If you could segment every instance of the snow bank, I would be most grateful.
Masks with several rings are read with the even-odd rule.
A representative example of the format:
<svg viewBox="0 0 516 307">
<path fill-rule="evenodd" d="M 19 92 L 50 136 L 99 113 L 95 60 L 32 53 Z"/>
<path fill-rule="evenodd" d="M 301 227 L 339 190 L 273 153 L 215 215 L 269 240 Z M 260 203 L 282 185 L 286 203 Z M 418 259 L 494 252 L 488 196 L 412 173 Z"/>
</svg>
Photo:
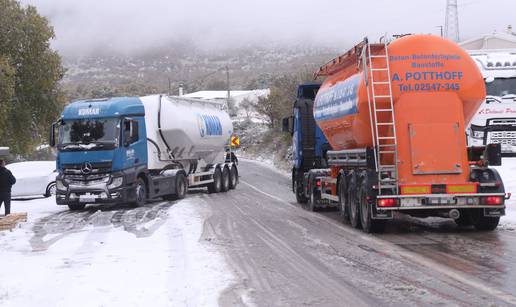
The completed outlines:
<svg viewBox="0 0 516 307">
<path fill-rule="evenodd" d="M 147 214 L 146 208 L 69 213 L 62 207 L 56 206 L 53 199 L 43 199 L 13 202 L 13 212 L 29 211 L 29 221 L 12 232 L 0 232 L 0 306 L 216 306 L 220 293 L 233 282 L 233 278 L 224 261 L 224 257 L 208 242 L 200 240 L 205 219 L 210 210 L 201 198 L 191 197 L 159 212 L 155 219 L 135 226 L 141 230 L 154 228 L 154 232 L 147 236 L 140 237 L 130 232 L 125 227 L 114 227 L 112 222 L 117 214 L 129 214 L 133 210 Z M 39 252 L 34 243 L 38 228 L 44 227 L 51 229 L 62 226 L 64 231 L 50 232 L 37 240 L 46 244 Z M 147 205 L 150 209 L 165 203 Z M 81 227 L 74 227 L 73 223 L 82 223 Z M 130 215 L 130 227 L 134 224 Z M 105 216 L 107 223 L 101 222 Z M 134 218 L 138 218 L 139 214 L 134 214 Z"/>
</svg>

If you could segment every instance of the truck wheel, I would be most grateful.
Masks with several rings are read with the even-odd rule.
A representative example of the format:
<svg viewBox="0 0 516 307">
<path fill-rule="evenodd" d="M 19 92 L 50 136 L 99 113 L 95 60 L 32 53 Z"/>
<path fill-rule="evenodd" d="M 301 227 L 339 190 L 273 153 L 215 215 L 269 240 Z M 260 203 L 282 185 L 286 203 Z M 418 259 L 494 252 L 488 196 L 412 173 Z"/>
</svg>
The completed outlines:
<svg viewBox="0 0 516 307">
<path fill-rule="evenodd" d="M 229 190 L 230 182 L 230 173 L 228 167 L 224 167 L 222 172 L 221 183 L 221 190 L 222 192 L 226 192 Z"/>
<path fill-rule="evenodd" d="M 313 190 L 310 194 L 308 203 L 306 207 L 307 207 L 306 209 L 312 212 L 314 212 L 318 211 L 317 202 L 319 199 L 316 195 L 314 191 Z"/>
<path fill-rule="evenodd" d="M 186 178 L 184 174 L 182 173 L 178 173 L 176 177 L 176 193 L 175 195 L 176 199 L 181 199 L 185 198 L 187 192 L 188 186 Z"/>
<path fill-rule="evenodd" d="M 84 204 L 69 204 L 68 206 L 70 210 L 75 211 L 82 210 L 84 209 L 86 205 Z"/>
<path fill-rule="evenodd" d="M 238 183 L 238 171 L 236 165 L 233 165 L 230 170 L 230 181 L 229 188 L 231 189 L 235 189 Z"/>
<path fill-rule="evenodd" d="M 222 175 L 220 170 L 221 169 L 217 167 L 214 172 L 213 177 L 213 182 L 208 185 L 208 192 L 211 193 L 217 193 L 221 191 L 221 180 Z"/>
<path fill-rule="evenodd" d="M 368 186 L 366 180 L 362 183 L 358 193 L 358 202 L 360 206 L 360 211 L 361 223 L 363 231 L 367 233 L 375 233 L 382 232 L 385 230 L 386 220 L 376 220 L 372 218 L 372 213 L 370 205 L 368 199 Z"/>
<path fill-rule="evenodd" d="M 135 207 L 141 207 L 145 205 L 146 201 L 146 195 L 147 195 L 145 182 L 142 178 L 138 178 L 137 180 L 137 184 L 135 192 L 135 196 L 136 198 L 132 205 Z"/>
<path fill-rule="evenodd" d="M 296 198 L 297 203 L 298 203 L 304 206 L 304 205 L 308 203 L 308 199 L 304 194 L 303 187 L 299 185 L 298 181 L 294 179 L 293 184 L 294 182 L 294 187 Z"/>
<path fill-rule="evenodd" d="M 339 183 L 338 192 L 339 190 L 339 212 L 344 222 L 349 221 L 349 204 L 347 201 L 347 197 L 345 180 L 345 176 L 341 176 Z"/>
<path fill-rule="evenodd" d="M 349 186 L 348 194 L 349 212 L 349 217 L 350 223 L 353 228 L 360 228 L 361 226 L 360 217 L 360 213 L 359 205 L 357 199 L 357 192 L 355 186 L 357 185 L 355 184 L 356 180 L 354 176 L 351 179 L 350 188 Z"/>
<path fill-rule="evenodd" d="M 457 225 L 461 227 L 465 227 L 473 225 L 471 214 L 470 210 L 460 210 L 460 216 L 459 218 L 454 220 Z"/>
<path fill-rule="evenodd" d="M 475 209 L 477 210 L 472 210 L 472 221 L 473 225 L 477 230 L 486 231 L 491 231 L 497 228 L 497 227 L 499 223 L 500 217 L 485 217 L 482 209 Z"/>
</svg>

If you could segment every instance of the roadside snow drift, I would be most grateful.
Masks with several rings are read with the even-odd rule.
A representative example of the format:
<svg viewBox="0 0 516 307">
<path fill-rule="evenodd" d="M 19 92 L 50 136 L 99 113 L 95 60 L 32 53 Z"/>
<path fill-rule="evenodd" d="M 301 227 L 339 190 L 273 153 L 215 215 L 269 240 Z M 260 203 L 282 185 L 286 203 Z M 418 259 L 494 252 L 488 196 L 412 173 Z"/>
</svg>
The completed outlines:
<svg viewBox="0 0 516 307">
<path fill-rule="evenodd" d="M 95 208 L 79 212 L 71 212 L 63 207 L 57 207 L 53 198 L 13 202 L 13 212 L 29 211 L 29 221 L 12 232 L 0 232 L 0 306 L 212 306 L 217 304 L 220 293 L 231 284 L 232 276 L 227 269 L 223 256 L 216 251 L 213 245 L 201 239 L 204 220 L 209 211 L 204 201 L 198 198 L 192 198 L 176 203 L 155 203 L 136 209 L 125 208 L 111 209 L 100 211 Z"/>
</svg>

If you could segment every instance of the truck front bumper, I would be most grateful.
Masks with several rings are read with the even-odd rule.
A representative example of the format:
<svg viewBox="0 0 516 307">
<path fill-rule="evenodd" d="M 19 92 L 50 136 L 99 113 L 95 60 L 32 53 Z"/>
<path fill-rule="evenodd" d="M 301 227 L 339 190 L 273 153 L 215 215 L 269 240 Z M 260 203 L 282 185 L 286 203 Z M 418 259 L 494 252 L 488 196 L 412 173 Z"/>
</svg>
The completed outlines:
<svg viewBox="0 0 516 307">
<path fill-rule="evenodd" d="M 66 191 L 62 191 L 58 190 L 56 193 L 56 202 L 58 205 L 81 204 L 108 203 L 115 203 L 126 202 L 129 198 L 127 189 L 121 188 L 114 189 L 112 190 L 108 190 L 107 187 L 89 187 L 69 186 Z"/>
<path fill-rule="evenodd" d="M 92 184 L 86 182 L 82 183 L 68 183 L 65 185 L 60 185 L 58 181 L 67 182 L 58 176 L 57 180 L 58 182 L 56 192 L 56 203 L 59 205 L 82 204 L 94 204 L 119 203 L 126 202 L 131 200 L 131 189 L 126 185 L 122 184 L 115 187 L 110 187 L 111 177 L 108 182 L 104 182 Z M 125 182 L 125 177 L 122 181 Z"/>
</svg>

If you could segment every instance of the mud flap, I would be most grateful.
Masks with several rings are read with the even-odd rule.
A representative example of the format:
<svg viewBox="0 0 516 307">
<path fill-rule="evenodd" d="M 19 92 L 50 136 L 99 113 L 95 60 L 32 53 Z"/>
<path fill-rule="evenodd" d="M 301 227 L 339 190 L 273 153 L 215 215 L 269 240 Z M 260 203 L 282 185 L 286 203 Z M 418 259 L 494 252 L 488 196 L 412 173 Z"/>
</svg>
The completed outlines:
<svg viewBox="0 0 516 307">
<path fill-rule="evenodd" d="M 505 215 L 505 209 L 501 208 L 485 208 L 484 211 L 484 216 L 487 217 L 500 217 Z"/>
<path fill-rule="evenodd" d="M 384 220 L 389 220 L 393 219 L 393 211 L 391 210 L 384 210 L 378 209 L 373 203 L 371 206 L 372 213 L 372 217 L 373 219 Z"/>
</svg>

